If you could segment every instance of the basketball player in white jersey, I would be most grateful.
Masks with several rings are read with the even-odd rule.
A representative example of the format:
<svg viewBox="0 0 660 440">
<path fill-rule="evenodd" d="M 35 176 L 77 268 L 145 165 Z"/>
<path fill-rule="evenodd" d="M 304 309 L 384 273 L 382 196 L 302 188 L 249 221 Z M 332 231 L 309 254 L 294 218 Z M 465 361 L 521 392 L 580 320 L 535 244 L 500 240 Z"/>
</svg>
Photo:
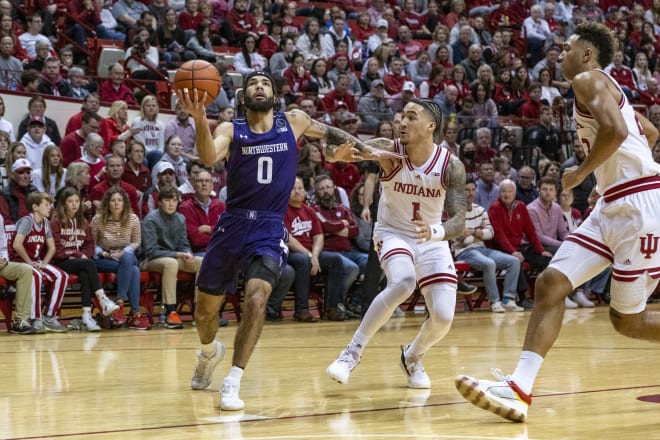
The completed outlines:
<svg viewBox="0 0 660 440">
<path fill-rule="evenodd" d="M 658 243 L 660 234 L 660 165 L 653 162 L 651 151 L 659 133 L 648 120 L 634 111 L 620 87 L 602 68 L 610 63 L 613 55 L 613 42 L 609 28 L 594 22 L 584 22 L 577 27 L 574 34 L 565 42 L 560 59 L 562 73 L 572 84 L 575 94 L 575 116 L 578 135 L 588 153 L 582 164 L 565 171 L 561 182 L 565 191 L 575 187 L 592 171 L 596 176 L 598 192 L 602 195 L 588 219 L 568 236 L 536 283 L 536 299 L 519 362 L 512 375 L 504 377 L 499 370 L 492 370 L 498 381 L 487 381 L 459 375 L 455 380 L 456 389 L 471 403 L 509 420 L 521 422 L 526 420 L 533 385 L 544 358 L 558 336 L 564 313 L 564 299 L 572 290 L 612 265 L 613 273 L 611 287 L 610 319 L 617 332 L 632 338 L 660 343 L 660 313 L 646 310 L 646 300 L 655 289 L 660 277 L 660 255 Z"/>
<path fill-rule="evenodd" d="M 459 236 L 464 230 L 466 205 L 464 193 L 465 171 L 461 162 L 446 149 L 434 144 L 434 136 L 442 129 L 442 114 L 439 106 L 429 99 L 415 99 L 404 106 L 399 138 L 395 140 L 379 139 L 368 142 L 373 146 L 405 155 L 403 159 L 380 160 L 382 192 L 373 237 L 376 249 L 388 281 L 387 286 L 372 302 L 348 346 L 326 370 L 330 378 L 344 384 L 348 382 L 350 373 L 358 364 L 363 351 L 369 341 L 391 316 L 394 309 L 412 294 L 418 282 L 430 315 L 411 344 L 401 347 L 400 365 L 407 375 L 408 386 L 412 388 L 430 388 L 431 382 L 422 365 L 421 359 L 429 349 L 446 335 L 453 320 L 456 298 L 457 277 L 447 240 Z M 448 219 L 442 223 L 443 206 L 446 206 Z"/>
</svg>

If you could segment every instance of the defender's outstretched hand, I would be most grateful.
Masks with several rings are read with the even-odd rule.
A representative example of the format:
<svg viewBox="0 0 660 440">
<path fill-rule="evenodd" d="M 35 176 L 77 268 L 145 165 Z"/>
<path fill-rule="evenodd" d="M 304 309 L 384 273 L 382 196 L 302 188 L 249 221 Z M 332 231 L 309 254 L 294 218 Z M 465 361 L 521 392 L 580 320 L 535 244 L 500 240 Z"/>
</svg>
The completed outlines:
<svg viewBox="0 0 660 440">
<path fill-rule="evenodd" d="M 332 148 L 332 160 L 336 162 L 338 161 L 347 162 L 357 162 L 365 160 L 363 154 L 359 149 L 355 148 L 355 142 L 347 142 L 335 147 L 328 145 L 328 149 Z"/>
<path fill-rule="evenodd" d="M 362 153 L 364 160 L 371 160 L 375 161 L 386 160 L 400 160 L 404 158 L 404 155 L 396 152 L 371 147 L 367 147 Z"/>
</svg>

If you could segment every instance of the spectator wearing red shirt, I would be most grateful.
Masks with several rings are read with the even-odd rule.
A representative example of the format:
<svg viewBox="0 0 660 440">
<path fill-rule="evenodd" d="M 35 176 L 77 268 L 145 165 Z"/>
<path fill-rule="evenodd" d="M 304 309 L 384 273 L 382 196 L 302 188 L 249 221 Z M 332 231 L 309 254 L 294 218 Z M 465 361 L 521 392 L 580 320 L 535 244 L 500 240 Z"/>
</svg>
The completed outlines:
<svg viewBox="0 0 660 440">
<path fill-rule="evenodd" d="M 225 204 L 217 199 L 210 197 L 213 188 L 212 175 L 207 171 L 202 169 L 192 183 L 194 188 L 194 196 L 182 202 L 179 208 L 179 212 L 185 217 L 188 237 L 194 255 L 199 256 L 203 256 L 210 239 L 212 231 L 220 216 L 225 210 Z"/>
<path fill-rule="evenodd" d="M 608 73 L 619 83 L 629 100 L 635 99 L 639 98 L 638 87 L 632 69 L 624 64 L 624 55 L 623 51 L 617 50 L 614 54 L 612 63 L 603 70 Z"/>
<path fill-rule="evenodd" d="M 411 31 L 408 27 L 401 25 L 398 30 L 398 38 L 397 49 L 401 58 L 405 64 L 408 64 L 416 59 L 418 53 L 423 50 L 423 46 L 417 41 L 413 39 Z"/>
<path fill-rule="evenodd" d="M 343 101 L 346 105 L 349 111 L 353 113 L 357 113 L 357 104 L 354 97 L 348 93 L 350 85 L 350 78 L 346 75 L 340 75 L 335 85 L 335 88 L 326 94 L 322 100 L 323 107 L 329 111 L 334 111 L 337 107 L 339 101 Z"/>
<path fill-rule="evenodd" d="M 196 31 L 199 24 L 205 19 L 204 15 L 199 12 L 199 0 L 185 0 L 185 9 L 180 12 L 178 19 L 180 28 L 184 30 Z"/>
<path fill-rule="evenodd" d="M 513 1 L 507 0 L 502 0 L 500 3 L 500 7 L 494 11 L 489 16 L 489 21 L 491 29 L 497 29 L 501 27 L 507 27 L 515 25 L 521 26 L 524 19 L 524 17 L 520 21 L 516 11 L 512 6 Z"/>
<path fill-rule="evenodd" d="M 122 181 L 122 177 L 124 169 L 124 160 L 119 156 L 112 156 L 107 159 L 106 166 L 106 172 L 99 183 L 93 186 L 90 192 L 90 199 L 96 209 L 100 209 L 104 195 L 111 187 L 116 186 L 121 187 L 128 195 L 133 213 L 139 216 L 139 210 L 137 190 L 133 185 Z"/>
<path fill-rule="evenodd" d="M 520 115 L 523 119 L 522 124 L 524 126 L 530 126 L 536 124 L 540 117 L 541 101 L 540 103 L 542 88 L 541 84 L 537 82 L 533 82 L 528 89 L 528 96 L 520 108 Z"/>
<path fill-rule="evenodd" d="M 4 188 L 0 194 L 0 214 L 4 219 L 5 225 L 14 224 L 22 217 L 30 214 L 32 208 L 27 206 L 26 201 L 27 194 L 31 192 L 37 191 L 31 180 L 32 167 L 30 163 L 27 159 L 21 158 L 13 162 L 9 176 L 9 182 Z M 10 252 L 14 249 L 10 247 Z"/>
<path fill-rule="evenodd" d="M 131 89 L 124 84 L 125 72 L 123 66 L 119 63 L 113 63 L 108 69 L 110 79 L 103 82 L 100 88 L 100 99 L 102 103 L 109 104 L 116 101 L 125 101 L 128 105 L 137 106 L 137 101 Z"/>
<path fill-rule="evenodd" d="M 126 154 L 127 159 L 124 165 L 124 170 L 121 178 L 123 181 L 132 185 L 136 188 L 139 198 L 141 198 L 143 193 L 147 190 L 152 187 L 152 180 L 150 171 L 143 163 L 145 156 L 145 146 L 140 142 L 133 139 L 127 143 Z M 140 216 L 138 211 L 136 215 Z"/>
<path fill-rule="evenodd" d="M 549 29 L 553 34 L 559 27 L 559 23 L 554 17 L 555 9 L 555 5 L 551 3 L 546 2 L 544 10 L 544 18 L 548 24 Z"/>
<path fill-rule="evenodd" d="M 355 164 L 346 162 L 326 162 L 325 167 L 330 171 L 330 175 L 334 183 L 345 190 L 347 194 L 350 194 L 361 179 L 360 169 Z M 344 112 L 340 117 L 339 128 L 357 137 L 357 129 L 359 126 L 359 118 L 354 114 L 350 112 Z"/>
<path fill-rule="evenodd" d="M 66 166 L 70 163 L 82 157 L 83 144 L 90 133 L 98 133 L 100 129 L 100 124 L 101 118 L 97 113 L 85 112 L 82 116 L 80 128 L 70 133 L 63 138 L 60 144 L 60 148 L 63 158 L 63 165 Z M 102 138 L 104 144 L 105 146 L 105 140 Z"/>
<path fill-rule="evenodd" d="M 74 0 L 66 3 L 67 16 L 66 25 L 66 32 L 68 36 L 73 38 L 80 47 L 86 47 L 86 38 L 92 36 L 79 23 L 84 23 L 94 28 L 102 23 L 100 12 L 97 3 L 91 0 Z"/>
<path fill-rule="evenodd" d="M 236 0 L 233 8 L 227 13 L 227 20 L 231 27 L 235 39 L 229 43 L 233 45 L 238 46 L 243 39 L 249 34 L 258 39 L 257 30 L 257 24 L 255 18 L 247 9 L 248 1 L 246 0 Z"/>
<path fill-rule="evenodd" d="M 476 130 L 476 142 L 474 156 L 474 161 L 478 166 L 486 162 L 491 162 L 497 154 L 497 151 L 491 147 L 492 139 L 492 134 L 490 129 L 486 127 L 482 127 Z"/>
<path fill-rule="evenodd" d="M 304 66 L 305 59 L 303 54 L 298 52 L 294 54 L 291 65 L 286 69 L 284 71 L 282 76 L 285 78 L 289 86 L 290 93 L 298 97 L 302 97 L 311 81 L 311 76 Z"/>
<path fill-rule="evenodd" d="M 351 34 L 355 37 L 356 41 L 360 41 L 365 45 L 370 37 L 376 33 L 376 27 L 371 25 L 370 20 L 369 14 L 367 11 L 363 11 L 358 14 L 357 23 L 353 26 L 351 26 Z"/>
<path fill-rule="evenodd" d="M 539 269 L 545 268 L 553 255 L 544 249 L 538 238 L 534 225 L 524 203 L 515 200 L 516 188 L 514 182 L 509 179 L 505 179 L 500 184 L 500 197 L 489 208 L 488 213 L 494 232 L 494 237 L 490 242 L 490 247 L 497 249 L 517 257 L 522 262 L 526 261 L 533 267 Z M 533 304 L 529 298 L 519 298 L 522 306 L 526 309 L 533 308 Z M 527 289 L 522 289 L 525 275 L 522 270 L 518 286 L 520 292 Z"/>
<path fill-rule="evenodd" d="M 431 31 L 426 26 L 426 16 L 423 15 L 415 11 L 415 0 L 405 0 L 403 9 L 399 14 L 399 24 L 408 28 L 414 38 L 431 39 Z"/>
<path fill-rule="evenodd" d="M 301 177 L 297 177 L 289 201 L 288 209 L 284 219 L 285 225 L 289 233 L 289 249 L 288 262 L 295 270 L 295 279 L 293 285 L 293 289 L 295 293 L 295 308 L 294 319 L 298 321 L 313 322 L 317 319 L 311 315 L 308 308 L 310 280 L 320 272 L 326 274 L 326 308 L 325 315 L 327 319 L 340 321 L 345 319 L 344 314 L 337 310 L 337 306 L 342 300 L 346 291 L 342 283 L 336 280 L 345 280 L 344 276 L 351 275 L 344 272 L 343 259 L 338 253 L 324 251 L 324 236 L 320 222 L 314 209 L 304 204 L 306 193 L 303 182 Z M 357 271 L 355 271 L 353 281 L 357 276 Z"/>
<path fill-rule="evenodd" d="M 404 83 L 409 80 L 404 71 L 404 61 L 400 58 L 393 58 L 390 64 L 390 72 L 384 76 L 383 80 L 386 92 L 390 95 L 400 94 L 402 91 Z"/>
<path fill-rule="evenodd" d="M 355 216 L 349 208 L 337 202 L 335 194 L 335 186 L 330 176 L 317 176 L 315 183 L 315 195 L 317 203 L 314 207 L 321 224 L 324 235 L 324 250 L 336 252 L 342 257 L 344 270 L 349 274 L 347 279 L 341 279 L 345 292 L 349 292 L 357 276 L 365 271 L 368 257 L 368 253 L 360 251 L 353 247 L 352 242 L 359 234 L 359 227 Z M 353 290 L 350 301 L 346 299 L 344 304 L 358 304 L 362 302 L 360 290 Z"/>
<path fill-rule="evenodd" d="M 81 111 L 73 115 L 68 122 L 65 131 L 65 136 L 72 132 L 81 128 L 82 124 L 82 118 L 85 111 L 96 113 L 100 110 L 100 97 L 94 92 L 89 94 L 84 98 Z M 98 132 L 105 141 L 105 146 L 108 147 L 111 140 L 109 130 L 109 124 L 106 118 L 101 117 L 99 123 L 99 130 Z"/>
</svg>

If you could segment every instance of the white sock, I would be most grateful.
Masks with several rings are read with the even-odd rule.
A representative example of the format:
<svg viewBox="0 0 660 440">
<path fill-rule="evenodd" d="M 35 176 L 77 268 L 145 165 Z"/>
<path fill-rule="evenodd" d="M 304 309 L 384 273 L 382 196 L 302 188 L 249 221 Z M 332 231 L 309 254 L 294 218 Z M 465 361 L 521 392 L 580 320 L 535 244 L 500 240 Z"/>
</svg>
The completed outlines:
<svg viewBox="0 0 660 440">
<path fill-rule="evenodd" d="M 511 377 L 513 380 L 525 393 L 530 394 L 536 378 L 544 360 L 545 359 L 536 353 L 529 351 L 522 351 L 517 367 Z"/>
<path fill-rule="evenodd" d="M 209 358 L 213 357 L 216 353 L 216 348 L 215 346 L 214 341 L 208 344 L 201 344 L 201 351 L 204 356 L 208 358 Z"/>
<path fill-rule="evenodd" d="M 99 299 L 102 299 L 106 297 L 105 293 L 103 289 L 100 289 L 94 292 L 96 297 Z"/>
<path fill-rule="evenodd" d="M 388 322 L 396 308 L 411 294 L 415 287 L 415 269 L 411 259 L 406 256 L 395 256 L 385 261 L 384 268 L 388 281 L 387 287 L 376 296 L 363 317 L 349 345 L 349 349 L 360 354 L 379 329 Z"/>
<path fill-rule="evenodd" d="M 234 378 L 240 382 L 241 379 L 243 374 L 243 369 L 237 366 L 232 366 L 229 372 L 228 377 Z"/>
<path fill-rule="evenodd" d="M 83 312 L 83 316 L 87 315 L 91 317 L 91 307 L 84 307 L 82 308 Z"/>
</svg>

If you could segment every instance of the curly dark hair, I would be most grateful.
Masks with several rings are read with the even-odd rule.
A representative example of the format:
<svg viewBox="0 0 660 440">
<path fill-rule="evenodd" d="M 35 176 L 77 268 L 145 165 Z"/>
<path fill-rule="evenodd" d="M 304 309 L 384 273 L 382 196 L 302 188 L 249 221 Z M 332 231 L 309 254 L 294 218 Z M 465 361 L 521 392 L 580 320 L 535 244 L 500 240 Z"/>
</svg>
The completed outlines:
<svg viewBox="0 0 660 440">
<path fill-rule="evenodd" d="M 593 21 L 586 21 L 579 24 L 573 33 L 581 40 L 583 40 L 593 45 L 598 52 L 598 62 L 601 67 L 604 67 L 608 65 L 612 62 L 614 51 L 614 41 L 610 29 L 604 25 Z"/>
</svg>

